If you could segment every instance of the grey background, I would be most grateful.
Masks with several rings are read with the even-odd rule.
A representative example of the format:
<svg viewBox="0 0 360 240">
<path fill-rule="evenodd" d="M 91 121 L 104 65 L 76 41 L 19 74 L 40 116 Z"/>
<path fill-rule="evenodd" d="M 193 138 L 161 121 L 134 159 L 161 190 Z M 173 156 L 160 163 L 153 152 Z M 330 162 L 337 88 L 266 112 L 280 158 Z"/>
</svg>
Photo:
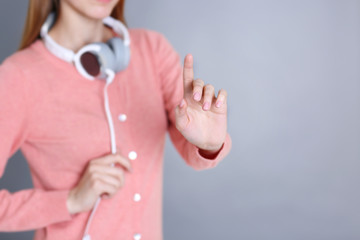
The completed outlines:
<svg viewBox="0 0 360 240">
<path fill-rule="evenodd" d="M 300 1 L 236 0 L 180 0 L 127 0 L 126 17 L 130 27 L 143 27 L 162 32 L 183 58 L 188 52 L 194 55 L 196 76 L 215 86 L 216 90 L 223 88 L 229 92 L 229 129 L 233 142 L 233 148 L 229 156 L 214 169 L 198 172 L 187 166 L 173 147 L 168 137 L 165 155 L 164 186 L 164 236 L 166 240 L 202 239 L 213 240 L 224 239 L 265 240 L 351 240 L 360 239 L 360 196 L 359 192 L 360 170 L 360 1 L 350 0 L 304 0 Z M 26 13 L 27 1 L 2 0 L 0 4 L 0 60 L 11 54 L 18 46 Z M 0 187 L 15 191 L 32 186 L 26 163 L 21 153 L 17 152 L 9 161 L 5 172 L 0 182 Z M 32 232 L 0 233 L 0 239 L 31 239 Z"/>
</svg>

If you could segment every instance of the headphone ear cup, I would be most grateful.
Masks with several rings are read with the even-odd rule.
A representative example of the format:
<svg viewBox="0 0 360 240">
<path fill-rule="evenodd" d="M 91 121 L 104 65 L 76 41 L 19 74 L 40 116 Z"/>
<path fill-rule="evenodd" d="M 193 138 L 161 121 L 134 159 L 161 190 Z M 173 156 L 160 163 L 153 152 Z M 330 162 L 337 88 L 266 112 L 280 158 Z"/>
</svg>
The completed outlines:
<svg viewBox="0 0 360 240">
<path fill-rule="evenodd" d="M 129 63 L 130 59 L 130 50 L 129 46 L 125 46 L 125 45 L 122 39 L 118 37 L 113 37 L 106 42 L 113 51 L 115 59 L 115 72 L 118 72 L 126 69 Z"/>
<path fill-rule="evenodd" d="M 101 70 L 104 71 L 104 70 L 108 68 L 114 71 L 115 71 L 116 61 L 115 56 L 111 48 L 106 44 L 102 42 L 95 42 L 97 43 L 92 43 L 100 46 L 100 51 L 96 54 L 98 54 L 98 57 L 101 63 Z M 103 72 L 102 72 L 102 74 L 106 74 Z"/>
</svg>

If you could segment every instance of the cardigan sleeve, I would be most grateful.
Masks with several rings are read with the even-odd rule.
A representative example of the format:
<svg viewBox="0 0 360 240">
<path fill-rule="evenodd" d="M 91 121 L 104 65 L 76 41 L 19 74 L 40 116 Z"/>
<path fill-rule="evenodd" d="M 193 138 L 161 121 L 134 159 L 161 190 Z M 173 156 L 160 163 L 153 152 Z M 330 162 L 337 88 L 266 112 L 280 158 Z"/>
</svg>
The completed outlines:
<svg viewBox="0 0 360 240">
<path fill-rule="evenodd" d="M 18 65 L 6 58 L 0 66 L 0 177 L 2 177 L 8 160 L 21 146 L 26 139 L 29 131 L 29 115 L 31 112 L 31 104 L 33 100 L 31 95 L 30 84 L 24 76 L 21 70 L 17 67 Z M 69 214 L 66 206 L 66 202 L 69 190 L 60 190 L 46 191 L 34 188 L 32 189 L 27 189 L 12 193 L 5 189 L 0 189 L 0 231 L 16 231 L 31 230 L 39 228 L 55 223 L 72 219 L 72 215 Z"/>
<path fill-rule="evenodd" d="M 160 78 L 163 95 L 164 103 L 168 118 L 168 130 L 171 140 L 178 152 L 189 166 L 196 170 L 202 170 L 215 167 L 230 151 L 232 142 L 229 133 L 226 134 L 225 141 L 217 155 L 210 159 L 203 156 L 199 153 L 199 148 L 195 145 L 186 140 L 186 139 L 177 129 L 175 125 L 175 109 L 183 97 L 183 70 L 179 54 L 174 49 L 167 39 L 160 33 L 156 33 L 157 37 L 156 51 L 157 67 L 156 67 Z"/>
</svg>

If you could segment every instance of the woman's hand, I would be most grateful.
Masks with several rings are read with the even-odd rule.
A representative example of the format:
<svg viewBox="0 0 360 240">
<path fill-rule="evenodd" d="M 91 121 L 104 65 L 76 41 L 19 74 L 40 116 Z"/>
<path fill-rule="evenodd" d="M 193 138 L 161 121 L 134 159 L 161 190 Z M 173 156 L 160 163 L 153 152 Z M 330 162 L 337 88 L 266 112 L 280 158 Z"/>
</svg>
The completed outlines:
<svg viewBox="0 0 360 240">
<path fill-rule="evenodd" d="M 218 92 L 217 98 L 215 98 L 213 85 L 208 84 L 204 86 L 204 82 L 200 79 L 194 80 L 193 65 L 193 58 L 191 54 L 189 54 L 185 57 L 183 75 L 184 85 L 184 97 L 180 104 L 175 108 L 176 123 L 176 127 L 187 140 L 201 149 L 207 155 L 217 152 L 222 146 L 225 140 L 227 131 L 227 92 L 222 89 Z"/>
<path fill-rule="evenodd" d="M 125 184 L 124 169 L 132 173 L 132 168 L 129 160 L 120 154 L 110 154 L 90 161 L 84 173 L 77 186 L 70 191 L 68 196 L 67 203 L 68 210 L 70 214 L 74 214 L 92 209 L 98 197 L 104 194 L 106 198 L 110 198 Z M 117 163 L 121 165 L 121 167 L 117 167 Z M 113 163 L 115 167 L 111 167 Z"/>
</svg>

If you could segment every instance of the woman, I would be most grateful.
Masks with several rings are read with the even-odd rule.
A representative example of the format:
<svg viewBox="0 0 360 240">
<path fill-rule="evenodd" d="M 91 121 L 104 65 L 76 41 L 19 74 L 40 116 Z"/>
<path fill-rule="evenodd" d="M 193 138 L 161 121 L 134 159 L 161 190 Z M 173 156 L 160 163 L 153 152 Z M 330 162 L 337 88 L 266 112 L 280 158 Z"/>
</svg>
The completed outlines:
<svg viewBox="0 0 360 240">
<path fill-rule="evenodd" d="M 0 190 L 0 231 L 18 231 L 36 229 L 35 239 L 81 239 L 93 208 L 99 196 L 103 199 L 94 215 L 88 232 L 92 239 L 145 239 L 162 240 L 162 177 L 163 155 L 166 131 L 169 131 L 172 142 L 187 164 L 197 170 L 215 167 L 230 151 L 231 139 L 227 131 L 227 114 L 226 91 L 221 89 L 215 98 L 214 87 L 199 79 L 193 80 L 193 60 L 190 54 L 186 55 L 182 70 L 179 56 L 161 33 L 143 29 L 129 29 L 131 54 L 130 62 L 126 69 L 117 73 L 108 89 L 109 106 L 114 117 L 114 127 L 116 134 L 117 154 L 111 153 L 108 127 L 103 107 L 103 91 L 105 80 L 89 81 L 79 74 L 73 65 L 53 55 L 47 48 L 39 35 L 40 29 L 50 11 L 56 11 L 58 18 L 47 34 L 61 46 L 76 52 L 85 45 L 95 42 L 105 42 L 111 38 L 120 36 L 103 24 L 102 20 L 109 15 L 124 22 L 124 0 L 70 0 L 50 1 L 30 0 L 28 15 L 20 50 L 5 59 L 0 67 L 0 163 L 0 177 L 3 172 L 8 158 L 20 148 L 28 162 L 32 176 L 34 188 L 11 193 L 5 190 Z"/>
</svg>

